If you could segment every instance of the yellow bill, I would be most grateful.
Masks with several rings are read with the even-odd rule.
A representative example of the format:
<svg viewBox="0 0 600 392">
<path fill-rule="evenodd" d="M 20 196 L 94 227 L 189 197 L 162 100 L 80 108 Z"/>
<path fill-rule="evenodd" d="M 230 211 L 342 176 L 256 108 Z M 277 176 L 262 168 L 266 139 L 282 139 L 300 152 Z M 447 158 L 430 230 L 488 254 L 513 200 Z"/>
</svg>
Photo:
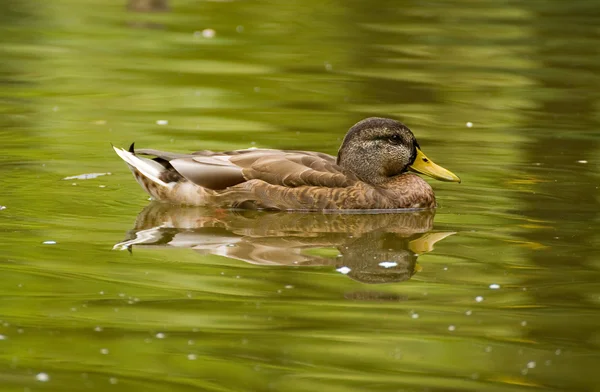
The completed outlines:
<svg viewBox="0 0 600 392">
<path fill-rule="evenodd" d="M 422 174 L 427 175 L 438 180 L 452 182 L 461 182 L 460 178 L 453 173 L 446 169 L 436 164 L 428 158 L 425 155 L 418 147 L 417 150 L 417 155 L 413 164 L 409 166 L 409 169 Z"/>
</svg>

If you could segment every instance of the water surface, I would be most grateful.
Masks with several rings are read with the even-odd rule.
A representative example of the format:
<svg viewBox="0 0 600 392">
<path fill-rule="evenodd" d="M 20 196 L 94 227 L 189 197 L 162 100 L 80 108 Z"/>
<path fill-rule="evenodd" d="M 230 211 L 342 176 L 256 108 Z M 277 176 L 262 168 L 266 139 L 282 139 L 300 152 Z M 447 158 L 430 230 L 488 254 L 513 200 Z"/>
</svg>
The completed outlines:
<svg viewBox="0 0 600 392">
<path fill-rule="evenodd" d="M 350 1 L 286 3 L 267 1 L 173 1 L 145 11 L 140 3 L 58 0 L 42 4 L 29 0 L 8 0 L 1 4 L 0 121 L 0 185 L 0 386 L 3 391 L 71 390 L 114 391 L 300 391 L 599 390 L 600 354 L 599 150 L 600 66 L 600 14 L 592 2 L 445 1 L 435 2 Z M 150 203 L 109 143 L 181 151 L 258 147 L 305 149 L 335 154 L 346 130 L 359 119 L 373 115 L 397 118 L 411 127 L 428 157 L 462 177 L 461 185 L 431 181 L 440 202 L 436 214 L 335 215 L 173 209 Z"/>
</svg>

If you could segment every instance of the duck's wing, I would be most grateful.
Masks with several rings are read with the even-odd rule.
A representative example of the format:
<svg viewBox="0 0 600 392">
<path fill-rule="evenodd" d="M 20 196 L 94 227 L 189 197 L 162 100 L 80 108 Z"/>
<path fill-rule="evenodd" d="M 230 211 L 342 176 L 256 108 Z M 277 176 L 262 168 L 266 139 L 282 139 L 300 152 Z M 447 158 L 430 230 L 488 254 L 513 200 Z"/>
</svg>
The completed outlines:
<svg viewBox="0 0 600 392">
<path fill-rule="evenodd" d="M 255 179 L 264 181 L 269 184 L 290 187 L 308 186 L 329 187 L 348 187 L 357 181 L 356 177 L 347 172 L 335 163 L 335 157 L 323 153 L 295 151 L 271 150 L 242 150 L 234 152 L 222 153 L 202 152 L 169 160 L 169 164 L 183 176 L 198 185 L 211 189 L 222 189 Z"/>
</svg>

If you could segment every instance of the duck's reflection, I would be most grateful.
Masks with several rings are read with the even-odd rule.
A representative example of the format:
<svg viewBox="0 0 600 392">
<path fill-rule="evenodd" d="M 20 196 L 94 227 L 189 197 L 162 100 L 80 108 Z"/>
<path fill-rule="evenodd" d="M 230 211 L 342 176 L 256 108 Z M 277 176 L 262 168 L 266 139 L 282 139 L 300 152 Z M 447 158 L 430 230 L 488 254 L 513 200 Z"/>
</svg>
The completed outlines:
<svg viewBox="0 0 600 392">
<path fill-rule="evenodd" d="M 454 233 L 450 232 L 432 232 L 435 211 L 356 214 L 338 214 L 217 210 L 204 208 L 173 206 L 161 203 L 151 203 L 138 216 L 134 228 L 129 232 L 127 240 L 114 245 L 115 249 L 131 249 L 135 247 L 188 247 L 205 254 L 210 253 L 262 265 L 313 266 L 330 266 L 355 280 L 365 283 L 377 283 L 400 282 L 408 279 L 418 270 L 417 256 L 432 250 L 435 243 Z"/>
</svg>

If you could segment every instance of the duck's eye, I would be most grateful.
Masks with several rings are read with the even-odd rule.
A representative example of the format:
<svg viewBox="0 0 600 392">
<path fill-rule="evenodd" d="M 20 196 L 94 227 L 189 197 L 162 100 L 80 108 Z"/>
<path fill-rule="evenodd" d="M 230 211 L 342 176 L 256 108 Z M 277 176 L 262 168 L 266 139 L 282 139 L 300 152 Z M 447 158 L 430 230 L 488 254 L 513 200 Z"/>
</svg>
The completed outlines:
<svg viewBox="0 0 600 392">
<path fill-rule="evenodd" d="M 399 144 L 401 141 L 401 136 L 397 134 L 394 134 L 389 137 L 390 142 L 397 144 Z"/>
</svg>

